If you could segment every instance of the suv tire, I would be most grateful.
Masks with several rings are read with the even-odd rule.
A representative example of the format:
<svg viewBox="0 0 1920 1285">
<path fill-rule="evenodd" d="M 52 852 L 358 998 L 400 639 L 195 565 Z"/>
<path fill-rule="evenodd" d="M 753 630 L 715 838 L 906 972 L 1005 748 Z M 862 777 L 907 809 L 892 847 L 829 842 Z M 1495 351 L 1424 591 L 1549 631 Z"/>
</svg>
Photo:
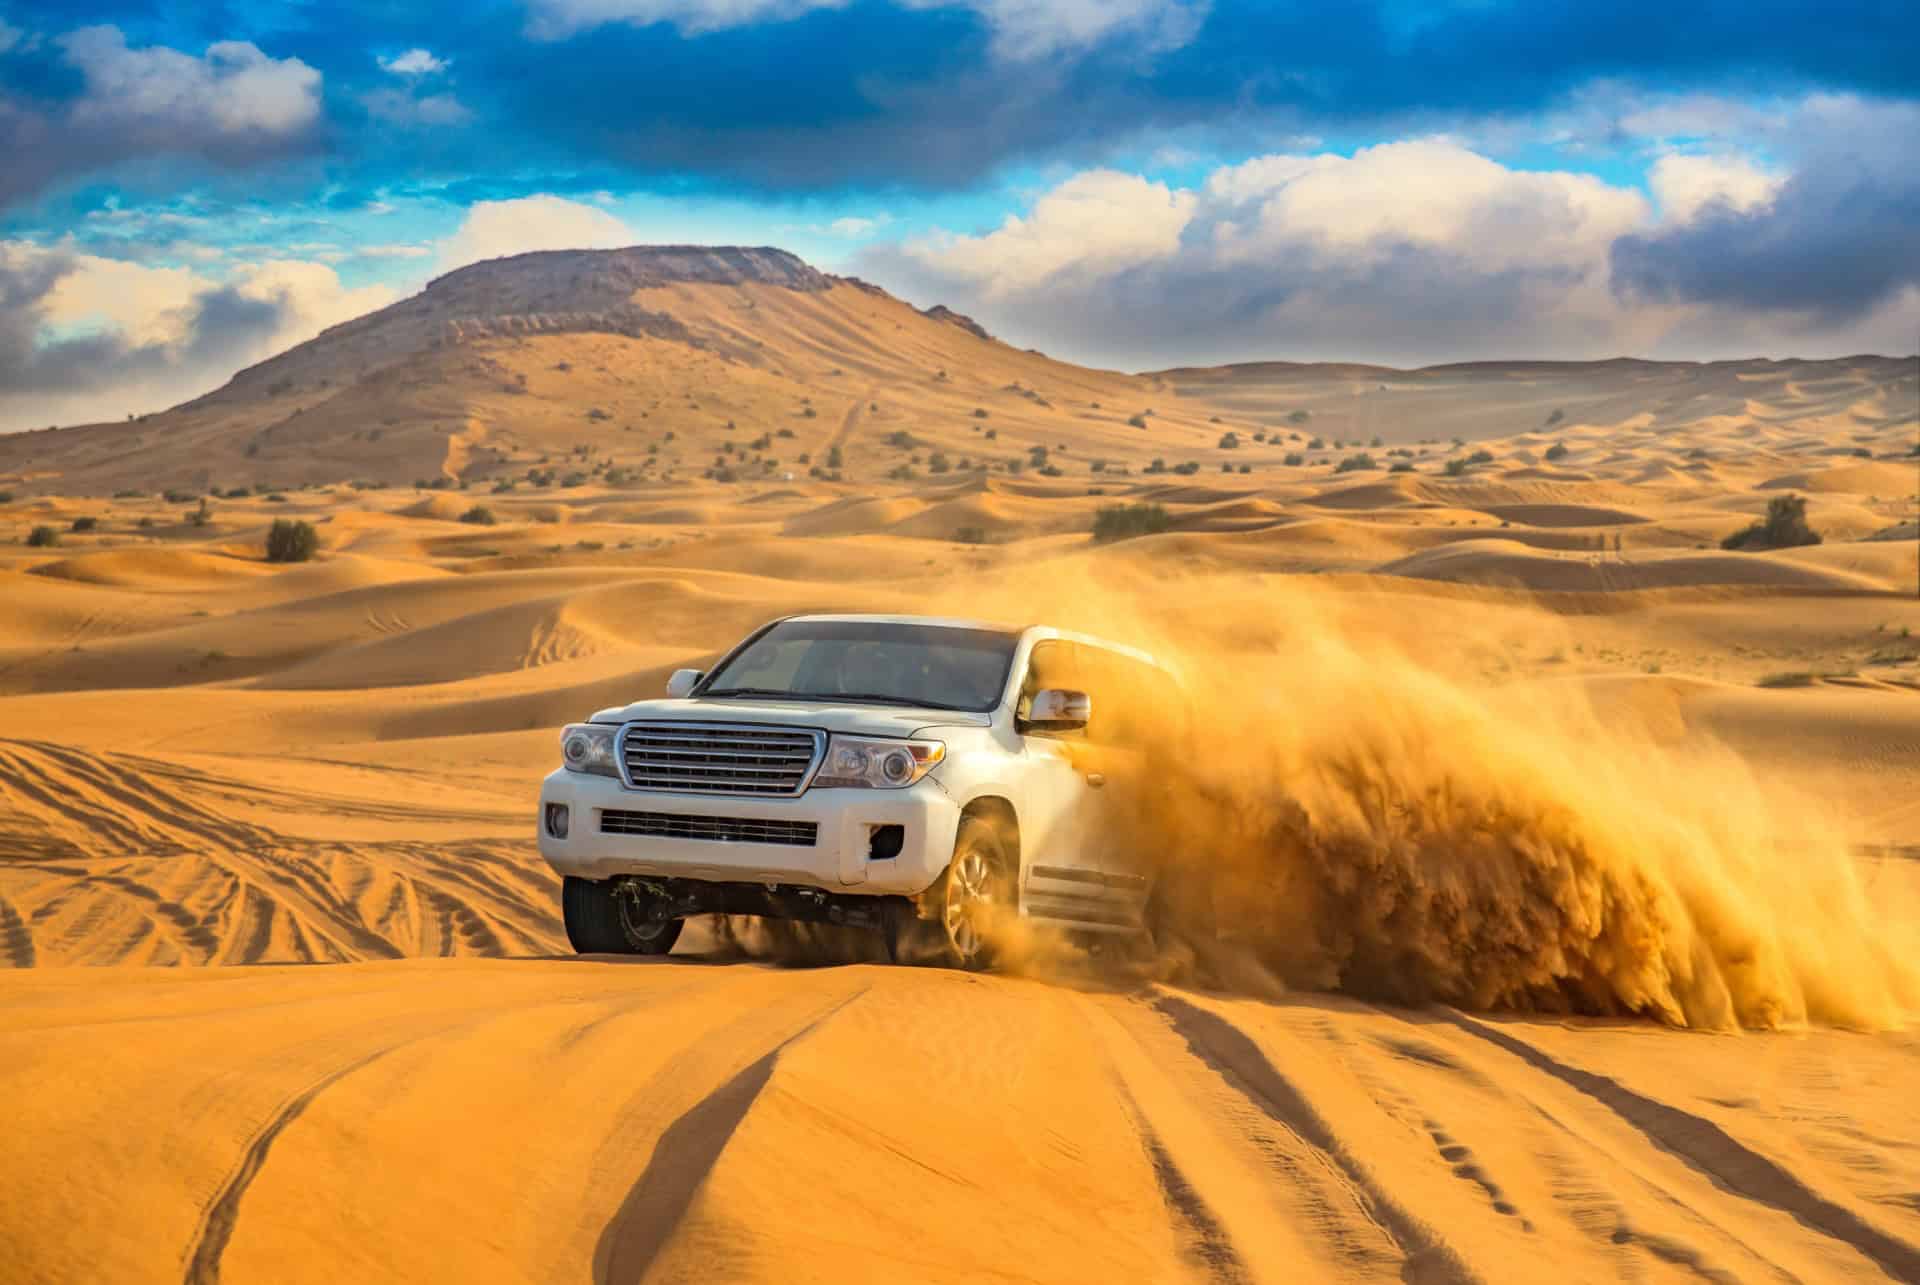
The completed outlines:
<svg viewBox="0 0 1920 1285">
<path fill-rule="evenodd" d="M 612 881 L 595 881 L 568 876 L 563 879 L 563 915 L 568 941 L 577 954 L 611 954 L 666 955 L 679 937 L 683 924 L 681 919 L 651 920 L 637 913 L 642 900 L 632 894 L 620 894 Z"/>
<path fill-rule="evenodd" d="M 1015 882 L 1005 842 L 995 825 L 981 816 L 963 817 L 957 834 L 953 859 L 926 898 L 926 911 L 937 954 L 947 966 L 980 971 L 992 965 L 1001 933 L 1014 911 Z"/>
</svg>

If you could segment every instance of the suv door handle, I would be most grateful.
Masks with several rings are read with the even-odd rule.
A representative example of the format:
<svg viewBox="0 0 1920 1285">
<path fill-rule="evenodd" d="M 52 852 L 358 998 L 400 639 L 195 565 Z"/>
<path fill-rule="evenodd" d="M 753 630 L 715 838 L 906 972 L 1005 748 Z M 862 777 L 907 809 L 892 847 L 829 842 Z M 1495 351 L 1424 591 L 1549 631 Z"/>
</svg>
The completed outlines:
<svg viewBox="0 0 1920 1285">
<path fill-rule="evenodd" d="M 1106 783 L 1107 779 L 1105 773 L 1095 772 L 1089 772 L 1086 777 L 1087 784 L 1091 787 L 1096 788 L 1102 788 Z"/>
</svg>

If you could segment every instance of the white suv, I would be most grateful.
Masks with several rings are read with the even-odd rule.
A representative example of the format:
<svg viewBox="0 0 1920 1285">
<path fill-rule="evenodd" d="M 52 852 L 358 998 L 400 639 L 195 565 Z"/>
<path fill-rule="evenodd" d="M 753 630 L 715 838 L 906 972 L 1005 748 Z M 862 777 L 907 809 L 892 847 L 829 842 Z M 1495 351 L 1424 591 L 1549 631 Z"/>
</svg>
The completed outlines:
<svg viewBox="0 0 1920 1285">
<path fill-rule="evenodd" d="M 539 820 L 540 853 L 563 878 L 563 912 L 570 943 L 580 953 L 665 954 L 689 914 L 728 913 L 856 925 L 881 931 L 894 958 L 916 938 L 953 964 L 976 968 L 990 961 L 999 917 L 1013 914 L 1085 931 L 1130 933 L 1142 930 L 1150 881 L 1106 835 L 1120 819 L 1106 783 L 1182 705 L 1169 673 L 1139 650 L 1045 627 L 1012 629 L 965 621 L 902 616 L 813 615 L 779 619 L 748 636 L 710 671 L 680 670 L 668 682 L 668 698 L 604 710 L 562 733 L 563 763 L 543 783 Z"/>
</svg>

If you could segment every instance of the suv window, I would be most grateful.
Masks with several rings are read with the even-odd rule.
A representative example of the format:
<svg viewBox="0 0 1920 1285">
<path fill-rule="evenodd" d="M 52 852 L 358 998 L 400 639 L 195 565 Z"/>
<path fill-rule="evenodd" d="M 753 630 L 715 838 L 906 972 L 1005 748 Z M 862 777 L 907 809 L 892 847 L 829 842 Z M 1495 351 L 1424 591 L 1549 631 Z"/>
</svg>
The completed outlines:
<svg viewBox="0 0 1920 1285">
<path fill-rule="evenodd" d="M 1160 668 L 1107 649 L 1063 640 L 1044 640 L 1034 646 L 1021 690 L 1018 713 L 1026 717 L 1034 694 L 1045 687 L 1085 691 L 1091 699 L 1092 713 L 1084 735 L 1091 743 L 1142 748 L 1185 718 L 1185 697 L 1170 675 Z"/>
<path fill-rule="evenodd" d="M 799 619 L 778 622 L 721 663 L 695 695 L 716 698 L 732 695 L 775 696 L 802 700 L 895 703 L 983 712 L 993 709 L 1001 700 L 1018 636 L 994 630 L 867 621 L 826 621 Z"/>
</svg>

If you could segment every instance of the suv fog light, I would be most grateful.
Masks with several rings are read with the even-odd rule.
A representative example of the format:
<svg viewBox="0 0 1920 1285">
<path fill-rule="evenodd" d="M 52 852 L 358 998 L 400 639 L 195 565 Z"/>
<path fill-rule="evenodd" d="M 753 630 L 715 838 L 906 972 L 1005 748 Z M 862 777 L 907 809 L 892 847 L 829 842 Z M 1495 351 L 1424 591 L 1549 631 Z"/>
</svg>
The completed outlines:
<svg viewBox="0 0 1920 1285">
<path fill-rule="evenodd" d="M 890 860 L 898 857 L 903 847 L 904 839 L 904 826 L 900 824 L 883 824 L 870 826 L 870 860 Z"/>
<path fill-rule="evenodd" d="M 545 811 L 545 822 L 548 833 L 554 838 L 564 840 L 568 836 L 570 821 L 569 806 L 562 804 L 547 804 Z"/>
</svg>

